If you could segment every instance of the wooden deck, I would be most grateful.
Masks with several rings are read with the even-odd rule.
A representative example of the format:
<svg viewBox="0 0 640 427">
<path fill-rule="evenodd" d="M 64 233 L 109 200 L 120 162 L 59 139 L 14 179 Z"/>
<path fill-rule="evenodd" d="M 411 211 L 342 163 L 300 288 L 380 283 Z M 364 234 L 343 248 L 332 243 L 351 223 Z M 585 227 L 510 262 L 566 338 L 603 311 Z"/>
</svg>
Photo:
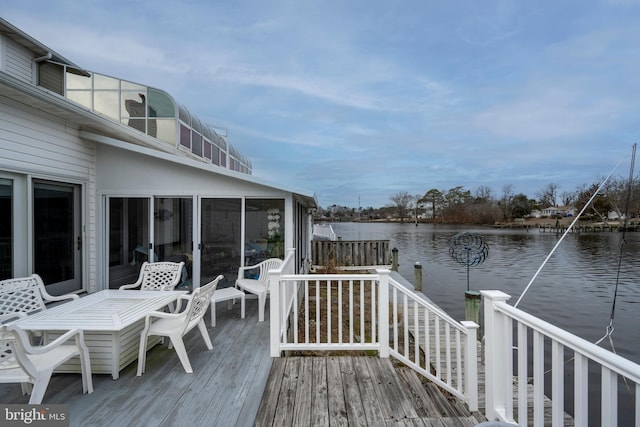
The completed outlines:
<svg viewBox="0 0 640 427">
<path fill-rule="evenodd" d="M 482 414 L 470 414 L 464 404 L 452 398 L 447 399 L 434 384 L 423 384 L 414 371 L 406 367 L 394 367 L 390 359 L 360 356 L 290 357 L 276 359 L 272 366 L 268 384 L 255 423 L 256 427 L 309 426 L 374 426 L 471 427 L 485 420 Z"/>
<path fill-rule="evenodd" d="M 177 426 L 181 425 L 204 426 L 253 426 L 256 415 L 272 363 L 268 350 L 269 322 L 257 322 L 257 299 L 247 299 L 246 318 L 241 320 L 239 302 L 229 312 L 225 301 L 217 306 L 217 327 L 209 327 L 209 312 L 206 316 L 207 325 L 213 345 L 213 350 L 209 352 L 196 328 L 186 336 L 185 343 L 194 372 L 190 374 L 185 373 L 174 351 L 165 345 L 155 347 L 148 352 L 145 374 L 141 377 L 136 376 L 137 363 L 133 363 L 123 370 L 119 379 L 113 380 L 110 375 L 93 374 L 94 390 L 93 394 L 83 394 L 80 374 L 54 374 L 43 400 L 43 404 L 69 404 L 70 426 Z M 28 403 L 28 396 L 21 394 L 20 384 L 0 384 L 0 402 L 7 404 L 14 403 Z"/>
<path fill-rule="evenodd" d="M 479 414 L 469 414 L 464 405 L 447 398 L 432 384 L 423 384 L 413 371 L 405 367 L 394 367 L 390 359 L 351 356 L 339 357 L 291 357 L 272 359 L 268 356 L 269 322 L 257 322 L 257 299 L 247 299 L 246 319 L 240 319 L 240 303 L 228 311 L 226 301 L 217 306 L 217 327 L 208 327 L 214 349 L 208 352 L 196 329 L 184 339 L 195 374 L 185 373 L 174 351 L 165 345 L 156 346 L 148 352 L 146 371 L 142 377 L 136 377 L 137 364 L 133 363 L 122 371 L 119 379 L 115 380 L 108 374 L 93 374 L 94 393 L 82 395 L 81 377 L 77 374 L 54 374 L 42 404 L 69 404 L 70 426 L 163 426 L 196 425 L 219 426 L 296 426 L 300 425 L 421 426 L 456 427 L 473 426 L 484 418 Z M 28 395 L 22 395 L 19 384 L 0 384 L 0 402 L 6 404 L 28 404 Z"/>
</svg>

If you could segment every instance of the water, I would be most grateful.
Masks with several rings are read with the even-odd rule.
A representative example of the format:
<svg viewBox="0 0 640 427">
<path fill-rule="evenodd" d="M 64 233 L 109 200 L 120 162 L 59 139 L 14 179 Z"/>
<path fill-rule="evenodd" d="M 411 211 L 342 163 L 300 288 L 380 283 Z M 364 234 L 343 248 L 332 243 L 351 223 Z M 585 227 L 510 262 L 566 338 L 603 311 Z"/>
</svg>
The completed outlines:
<svg viewBox="0 0 640 427">
<path fill-rule="evenodd" d="M 615 232 L 594 233 L 571 233 L 566 236 L 531 285 L 519 304 L 519 308 L 591 342 L 596 342 L 604 336 L 611 316 L 621 246 L 623 251 L 614 316 L 613 348 L 619 355 L 640 364 L 640 311 L 640 233 L 634 232 L 625 233 L 625 245 L 620 245 L 623 233 Z M 464 293 L 467 289 L 467 267 L 456 262 L 449 256 L 449 241 L 455 234 L 465 231 L 479 236 L 489 245 L 489 253 L 485 262 L 469 269 L 469 289 L 474 290 L 500 290 L 512 296 L 509 302 L 513 306 L 561 237 L 551 232 L 542 233 L 537 230 L 480 228 L 429 224 L 365 223 L 333 223 L 334 231 L 344 240 L 360 240 L 373 239 L 390 240 L 390 246 L 399 249 L 399 273 L 414 284 L 414 263 L 421 262 L 423 274 L 423 292 L 433 301 L 458 320 L 464 320 Z M 620 426 L 633 414 L 631 402 L 621 403 Z M 598 423 L 599 409 L 590 405 L 590 420 Z M 607 338 L 601 345 L 608 350 L 613 350 Z M 597 394 L 597 390 L 590 386 L 590 394 Z"/>
</svg>

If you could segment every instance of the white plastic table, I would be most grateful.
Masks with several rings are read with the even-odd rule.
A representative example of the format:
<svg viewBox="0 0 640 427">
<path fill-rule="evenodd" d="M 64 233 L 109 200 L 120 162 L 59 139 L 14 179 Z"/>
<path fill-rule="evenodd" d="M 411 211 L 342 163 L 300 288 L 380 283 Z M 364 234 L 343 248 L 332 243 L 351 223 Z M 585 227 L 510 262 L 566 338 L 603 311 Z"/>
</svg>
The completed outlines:
<svg viewBox="0 0 640 427">
<path fill-rule="evenodd" d="M 211 299 L 211 326 L 215 328 L 216 322 L 216 302 L 229 301 L 239 299 L 241 300 L 241 318 L 244 319 L 245 317 L 245 293 L 233 287 L 227 287 L 229 288 L 216 289 Z"/>
<path fill-rule="evenodd" d="M 44 343 L 50 342 L 68 330 L 78 328 L 83 330 L 85 341 L 90 353 L 92 373 L 110 373 L 114 380 L 118 378 L 121 370 L 137 358 L 141 332 L 144 326 L 144 319 L 148 313 L 160 309 L 177 300 L 185 291 L 103 290 L 69 302 L 64 303 L 13 322 L 25 330 L 42 332 Z M 80 372 L 79 358 L 75 358 L 57 368 L 55 372 Z M 148 349 L 160 341 L 160 337 L 155 340 L 149 340 Z"/>
</svg>

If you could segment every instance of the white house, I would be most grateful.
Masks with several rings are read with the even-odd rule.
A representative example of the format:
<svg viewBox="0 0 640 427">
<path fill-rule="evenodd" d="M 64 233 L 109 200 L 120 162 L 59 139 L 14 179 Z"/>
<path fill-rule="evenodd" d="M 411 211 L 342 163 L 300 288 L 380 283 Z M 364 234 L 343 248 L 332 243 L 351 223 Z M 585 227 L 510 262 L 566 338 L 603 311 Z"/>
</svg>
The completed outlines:
<svg viewBox="0 0 640 427">
<path fill-rule="evenodd" d="M 40 273 L 50 293 L 94 291 L 132 281 L 144 260 L 185 260 L 188 274 L 184 284 L 198 286 L 221 273 L 232 284 L 239 267 L 267 257 L 282 257 L 286 248 L 296 248 L 297 269 L 309 255 L 312 222 L 311 211 L 317 204 L 314 194 L 254 178 L 251 162 L 228 143 L 227 139 L 162 90 L 85 70 L 0 18 L 0 279 Z"/>
</svg>

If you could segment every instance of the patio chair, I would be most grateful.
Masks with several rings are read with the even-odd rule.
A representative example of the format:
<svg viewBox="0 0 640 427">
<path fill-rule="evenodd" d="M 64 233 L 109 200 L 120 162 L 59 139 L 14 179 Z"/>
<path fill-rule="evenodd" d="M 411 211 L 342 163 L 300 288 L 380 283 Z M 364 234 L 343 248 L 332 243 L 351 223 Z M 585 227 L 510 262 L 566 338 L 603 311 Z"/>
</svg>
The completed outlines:
<svg viewBox="0 0 640 427">
<path fill-rule="evenodd" d="M 177 263 L 173 262 L 158 262 L 150 263 L 145 261 L 141 266 L 139 276 L 135 283 L 120 286 L 119 290 L 134 289 L 140 287 L 140 290 L 155 290 L 172 291 L 180 282 L 183 269 L 185 263 L 181 262 Z"/>
<path fill-rule="evenodd" d="M 32 346 L 26 333 L 16 325 L 4 325 L 0 331 L 0 383 L 21 383 L 23 394 L 31 393 L 29 404 L 41 404 L 54 369 L 75 356 L 79 356 L 81 367 L 83 387 L 83 393 L 93 393 L 93 387 L 89 352 L 84 342 L 83 331 L 76 329 L 67 332 L 50 343 L 42 346 Z M 72 344 L 66 344 L 69 340 Z"/>
<path fill-rule="evenodd" d="M 180 296 L 175 313 L 170 313 L 155 311 L 147 315 L 145 319 L 145 327 L 141 333 L 138 363 L 137 376 L 141 376 L 145 370 L 147 344 L 148 336 L 152 335 L 170 338 L 170 347 L 173 346 L 187 374 L 193 372 L 183 341 L 183 336 L 197 326 L 209 350 L 213 349 L 203 317 L 207 311 L 219 281 L 223 279 L 223 275 L 219 275 L 214 280 L 203 286 L 196 289 L 189 295 Z M 186 301 L 188 305 L 181 311 L 181 301 Z"/>
<path fill-rule="evenodd" d="M 270 258 L 255 265 L 240 267 L 238 271 L 238 279 L 236 280 L 235 287 L 244 291 L 257 295 L 259 312 L 258 319 L 260 322 L 264 321 L 264 314 L 266 299 L 268 292 L 268 270 L 279 269 L 284 261 L 278 258 Z M 258 270 L 258 274 L 253 278 L 249 278 L 245 277 L 245 273 L 251 270 Z"/>
<path fill-rule="evenodd" d="M 53 296 L 48 293 L 42 280 L 38 274 L 32 274 L 32 276 L 9 279 L 0 281 L 0 315 L 8 315 L 12 313 L 24 313 L 28 314 L 46 309 L 46 302 L 62 301 L 66 299 L 79 299 L 78 295 L 74 294 L 67 294 L 59 296 Z"/>
</svg>

